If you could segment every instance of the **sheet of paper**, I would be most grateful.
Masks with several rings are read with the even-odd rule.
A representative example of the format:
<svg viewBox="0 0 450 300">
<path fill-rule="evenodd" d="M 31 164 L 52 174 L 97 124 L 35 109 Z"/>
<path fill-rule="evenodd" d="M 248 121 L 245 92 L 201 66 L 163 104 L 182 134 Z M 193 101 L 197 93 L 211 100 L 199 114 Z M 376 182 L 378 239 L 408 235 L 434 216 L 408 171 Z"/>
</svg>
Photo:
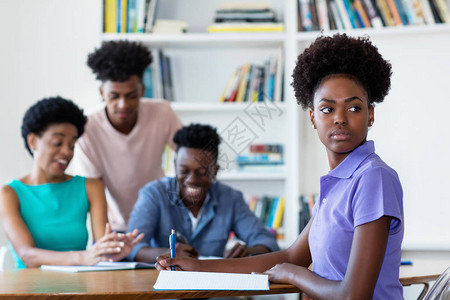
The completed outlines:
<svg viewBox="0 0 450 300">
<path fill-rule="evenodd" d="M 269 284 L 268 275 L 260 274 L 249 274 L 227 273 L 205 272 L 175 271 L 160 271 L 156 282 L 154 286 L 154 290 L 269 290 Z"/>
<path fill-rule="evenodd" d="M 136 262 L 99 262 L 98 264 L 90 266 L 84 266 L 86 265 L 78 266 L 74 266 L 52 265 L 42 265 L 40 269 L 47 270 L 68 272 L 81 272 L 98 271 L 121 270 L 127 269 L 150 268 L 154 268 L 153 264 L 144 263 Z"/>
</svg>

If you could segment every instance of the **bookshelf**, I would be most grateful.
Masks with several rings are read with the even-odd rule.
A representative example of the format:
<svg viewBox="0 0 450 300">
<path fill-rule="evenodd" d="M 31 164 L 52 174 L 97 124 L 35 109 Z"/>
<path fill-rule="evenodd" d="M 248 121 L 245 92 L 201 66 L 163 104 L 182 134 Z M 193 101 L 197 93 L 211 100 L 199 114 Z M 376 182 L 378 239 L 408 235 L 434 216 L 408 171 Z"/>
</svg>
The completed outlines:
<svg viewBox="0 0 450 300">
<path fill-rule="evenodd" d="M 229 77 L 237 66 L 253 61 L 260 62 L 270 55 L 282 51 L 284 63 L 283 102 L 276 103 L 282 115 L 272 120 L 269 127 L 258 132 L 257 143 L 279 143 L 284 144 L 285 172 L 278 174 L 263 173 L 253 174 L 242 174 L 233 169 L 221 172 L 218 176 L 220 180 L 247 193 L 283 195 L 286 199 L 284 219 L 285 239 L 281 246 L 288 246 L 298 235 L 299 195 L 319 192 L 319 177 L 328 171 L 325 154 L 322 145 L 317 140 L 316 133 L 310 129 L 308 114 L 302 111 L 296 104 L 291 85 L 291 73 L 294 67 L 297 55 L 319 35 L 319 31 L 302 32 L 298 30 L 297 0 L 275 0 L 267 1 L 277 13 L 285 28 L 284 32 L 250 33 L 206 33 L 206 28 L 211 24 L 214 11 L 220 6 L 221 0 L 201 0 L 189 1 L 179 0 L 163 1 L 159 0 L 155 19 L 180 19 L 188 22 L 188 32 L 184 34 L 147 34 L 143 33 L 119 34 L 101 34 L 101 41 L 125 39 L 141 42 L 153 49 L 163 49 L 165 54 L 172 58 L 174 74 L 173 82 L 175 98 L 172 106 L 184 124 L 192 122 L 208 123 L 217 127 L 220 133 L 237 117 L 246 118 L 245 111 L 248 103 L 217 103 Z M 393 91 L 387 98 L 402 97 L 401 93 L 408 89 L 407 83 L 396 75 L 401 68 L 409 65 L 412 58 L 402 55 L 405 45 L 412 47 L 421 43 L 424 38 L 428 38 L 432 42 L 449 39 L 450 33 L 450 24 L 434 24 L 432 25 L 396 26 L 392 27 L 348 29 L 343 31 L 329 30 L 322 32 L 327 36 L 341 31 L 354 36 L 369 36 L 378 47 L 383 55 L 392 61 L 394 68 Z M 386 132 L 391 133 L 391 129 L 381 126 L 369 132 L 369 139 L 373 138 L 377 141 L 377 151 L 396 169 L 402 170 L 402 165 L 398 166 L 398 159 L 389 148 L 390 141 L 384 137 Z M 388 106 L 393 99 L 389 99 L 379 107 Z M 409 196 L 408 186 L 404 186 L 405 198 Z M 416 199 L 416 206 L 419 207 L 420 200 Z M 245 0 L 245 2 L 258 2 L 255 0 Z M 414 237 L 409 244 L 414 245 Z M 200 6 L 202 13 L 197 13 Z"/>
</svg>

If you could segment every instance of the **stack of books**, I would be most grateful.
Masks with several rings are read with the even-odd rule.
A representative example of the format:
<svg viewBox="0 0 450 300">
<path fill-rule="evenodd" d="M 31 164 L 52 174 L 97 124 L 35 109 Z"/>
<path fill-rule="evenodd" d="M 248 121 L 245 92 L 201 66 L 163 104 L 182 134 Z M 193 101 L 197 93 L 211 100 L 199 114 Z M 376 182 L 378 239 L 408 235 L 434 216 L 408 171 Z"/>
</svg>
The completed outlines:
<svg viewBox="0 0 450 300">
<path fill-rule="evenodd" d="M 276 14 L 270 7 L 268 4 L 262 3 L 224 3 L 215 13 L 214 23 L 208 27 L 208 32 L 238 32 L 247 31 L 254 32 L 261 31 L 265 32 L 270 31 L 284 31 L 284 24 L 277 21 Z"/>
<path fill-rule="evenodd" d="M 263 65 L 247 64 L 240 66 L 235 70 L 229 79 L 221 96 L 218 102 L 256 102 L 269 101 L 282 102 L 282 94 L 283 62 L 281 52 L 278 56 L 271 56 Z"/>
<path fill-rule="evenodd" d="M 342 30 L 360 28 L 378 28 L 392 26 L 421 25 L 425 24 L 450 23 L 450 15 L 449 4 L 444 0 L 299 0 L 298 5 L 298 23 L 299 31 L 328 30 Z"/>
<path fill-rule="evenodd" d="M 104 0 L 104 33 L 147 33 L 152 32 L 157 0 Z"/>
<path fill-rule="evenodd" d="M 174 101 L 173 85 L 172 78 L 171 62 L 170 57 L 166 56 L 160 49 L 156 51 L 152 51 L 153 62 L 144 72 L 143 78 L 143 82 L 146 88 L 144 96 L 146 98 L 151 98 L 164 99 L 170 101 Z"/>
<path fill-rule="evenodd" d="M 274 172 L 278 173 L 284 171 L 283 145 L 279 144 L 252 144 L 249 148 L 249 153 L 245 154 L 238 155 L 236 158 L 236 162 L 240 171 L 270 172 Z"/>
</svg>

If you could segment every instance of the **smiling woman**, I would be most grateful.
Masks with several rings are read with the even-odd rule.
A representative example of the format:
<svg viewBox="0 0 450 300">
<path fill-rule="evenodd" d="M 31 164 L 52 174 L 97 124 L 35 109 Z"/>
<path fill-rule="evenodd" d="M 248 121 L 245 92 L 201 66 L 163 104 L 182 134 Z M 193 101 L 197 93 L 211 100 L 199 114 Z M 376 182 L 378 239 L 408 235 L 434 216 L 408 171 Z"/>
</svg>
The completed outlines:
<svg viewBox="0 0 450 300">
<path fill-rule="evenodd" d="M 29 174 L 2 187 L 0 201 L 0 215 L 17 268 L 36 267 L 45 264 L 52 265 L 89 265 L 106 260 L 119 260 L 126 256 L 131 249 L 143 236 L 137 236 L 137 231 L 126 235 L 113 232 L 107 222 L 104 189 L 102 182 L 78 176 L 72 177 L 64 172 L 73 158 L 75 142 L 84 131 L 86 120 L 82 110 L 70 101 L 59 97 L 41 100 L 29 108 L 24 116 L 22 126 L 22 136 L 27 150 L 33 157 L 33 167 Z M 95 244 L 86 251 L 88 232 L 86 226 L 87 213 L 90 213 Z"/>
</svg>

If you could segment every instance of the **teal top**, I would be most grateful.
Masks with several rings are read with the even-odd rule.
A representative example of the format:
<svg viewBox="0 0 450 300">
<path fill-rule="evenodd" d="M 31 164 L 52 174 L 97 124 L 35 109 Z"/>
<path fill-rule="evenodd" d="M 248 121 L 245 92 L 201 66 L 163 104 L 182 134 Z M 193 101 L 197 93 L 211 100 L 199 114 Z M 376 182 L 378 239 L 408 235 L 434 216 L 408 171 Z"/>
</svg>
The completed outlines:
<svg viewBox="0 0 450 300">
<path fill-rule="evenodd" d="M 37 248 L 56 251 L 70 251 L 85 250 L 87 245 L 88 237 L 88 233 L 86 225 L 87 215 L 89 208 L 84 177 L 79 176 L 75 176 L 67 181 L 59 183 L 50 183 L 39 185 L 26 185 L 18 180 L 14 180 L 7 184 L 15 190 L 19 200 L 21 216 L 32 236 Z M 9 243 L 16 264 L 16 268 L 26 268 L 26 267 Z"/>
</svg>

